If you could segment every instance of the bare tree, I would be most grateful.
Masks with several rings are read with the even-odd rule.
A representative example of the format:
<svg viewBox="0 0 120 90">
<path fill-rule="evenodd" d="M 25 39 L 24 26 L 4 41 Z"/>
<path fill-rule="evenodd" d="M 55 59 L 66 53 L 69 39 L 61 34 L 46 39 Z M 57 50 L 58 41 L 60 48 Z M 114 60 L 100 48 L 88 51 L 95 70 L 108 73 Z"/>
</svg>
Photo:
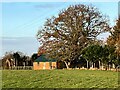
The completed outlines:
<svg viewBox="0 0 120 90">
<path fill-rule="evenodd" d="M 79 5 L 70 6 L 66 9 L 61 11 L 56 18 L 54 16 L 46 21 L 44 27 L 38 31 L 37 37 L 41 45 L 40 49 L 46 50 L 45 51 L 45 53 L 49 58 L 53 58 L 59 60 L 64 61 L 68 69 L 69 67 L 68 62 L 72 61 L 73 60 L 79 56 L 81 51 L 85 47 L 91 42 L 101 33 L 105 31 L 109 30 L 108 19 L 99 12 L 98 9 L 92 6 L 83 5 L 81 4 L 77 4 Z M 41 50 L 39 50 L 39 51 L 40 52 Z"/>
</svg>

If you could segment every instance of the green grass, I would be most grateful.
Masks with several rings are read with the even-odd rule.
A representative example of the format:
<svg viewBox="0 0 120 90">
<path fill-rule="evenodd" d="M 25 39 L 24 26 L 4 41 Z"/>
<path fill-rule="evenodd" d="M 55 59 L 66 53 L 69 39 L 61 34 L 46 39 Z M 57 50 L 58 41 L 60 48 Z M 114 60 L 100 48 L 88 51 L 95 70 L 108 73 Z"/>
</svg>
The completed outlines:
<svg viewBox="0 0 120 90">
<path fill-rule="evenodd" d="M 37 71 L 31 70 L 3 70 L 2 81 L 2 87 L 5 88 L 117 88 L 118 86 L 118 72 L 106 71 L 101 71 L 83 70 L 35 70 Z"/>
</svg>

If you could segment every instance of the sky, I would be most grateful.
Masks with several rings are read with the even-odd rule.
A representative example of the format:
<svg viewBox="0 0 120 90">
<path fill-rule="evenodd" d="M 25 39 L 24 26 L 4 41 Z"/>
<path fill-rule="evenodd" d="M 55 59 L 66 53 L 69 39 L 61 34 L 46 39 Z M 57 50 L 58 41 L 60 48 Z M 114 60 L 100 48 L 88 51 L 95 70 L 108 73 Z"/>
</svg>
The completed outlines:
<svg viewBox="0 0 120 90">
<path fill-rule="evenodd" d="M 21 51 L 25 53 L 25 54 L 32 55 L 33 53 L 38 51 L 39 43 L 36 38 L 36 35 L 39 29 L 42 28 L 43 25 L 47 18 L 49 18 L 53 16 L 57 16 L 60 11 L 61 10 L 66 8 L 70 5 L 79 4 L 84 4 L 91 5 L 91 4 L 99 9 L 103 15 L 105 15 L 109 16 L 110 21 L 110 25 L 113 26 L 115 23 L 116 18 L 117 20 L 118 14 L 118 2 L 2 2 L 1 1 L 0 6 L 2 6 L 2 27 L 0 27 L 0 30 L 2 30 L 2 34 L 0 34 L 0 42 L 2 42 L 2 48 L 0 54 L 0 56 L 5 55 L 3 54 L 7 51 Z M 108 33 L 106 33 L 101 35 L 100 34 L 99 38 L 106 39 L 106 38 L 108 35 Z"/>
</svg>

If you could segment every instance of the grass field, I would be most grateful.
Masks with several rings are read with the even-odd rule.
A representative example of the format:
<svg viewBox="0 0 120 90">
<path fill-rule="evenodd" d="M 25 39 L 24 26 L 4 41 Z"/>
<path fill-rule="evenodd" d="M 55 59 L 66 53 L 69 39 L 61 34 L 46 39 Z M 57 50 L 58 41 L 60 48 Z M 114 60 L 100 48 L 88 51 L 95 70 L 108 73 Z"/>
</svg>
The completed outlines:
<svg viewBox="0 0 120 90">
<path fill-rule="evenodd" d="M 108 71 L 101 71 L 83 70 L 36 70 L 38 71 L 30 70 L 3 70 L 2 81 L 2 88 L 117 88 L 118 86 L 118 72 Z"/>
</svg>

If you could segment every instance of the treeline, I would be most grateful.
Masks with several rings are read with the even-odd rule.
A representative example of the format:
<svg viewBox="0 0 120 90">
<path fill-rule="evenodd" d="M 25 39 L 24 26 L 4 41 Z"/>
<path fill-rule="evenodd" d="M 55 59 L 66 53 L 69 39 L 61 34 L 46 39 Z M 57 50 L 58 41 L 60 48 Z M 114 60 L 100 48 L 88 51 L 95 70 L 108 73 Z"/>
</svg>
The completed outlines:
<svg viewBox="0 0 120 90">
<path fill-rule="evenodd" d="M 37 54 L 38 53 L 34 53 L 32 56 L 28 56 L 23 53 L 19 51 L 15 52 L 6 52 L 5 54 L 1 59 L 3 69 L 7 69 L 17 66 L 33 66 L 33 64 L 34 60 L 38 57 Z"/>
<path fill-rule="evenodd" d="M 85 61 L 92 62 L 94 66 L 94 63 L 98 62 L 99 62 L 99 65 L 102 66 L 98 68 L 103 68 L 103 65 L 106 70 L 109 68 L 117 68 L 118 65 L 120 65 L 120 56 L 117 56 L 116 52 L 115 54 L 115 47 L 114 46 L 102 45 L 96 44 L 92 44 L 94 45 L 90 45 L 83 50 L 83 51 L 82 53 L 83 57 L 87 60 Z"/>
</svg>

